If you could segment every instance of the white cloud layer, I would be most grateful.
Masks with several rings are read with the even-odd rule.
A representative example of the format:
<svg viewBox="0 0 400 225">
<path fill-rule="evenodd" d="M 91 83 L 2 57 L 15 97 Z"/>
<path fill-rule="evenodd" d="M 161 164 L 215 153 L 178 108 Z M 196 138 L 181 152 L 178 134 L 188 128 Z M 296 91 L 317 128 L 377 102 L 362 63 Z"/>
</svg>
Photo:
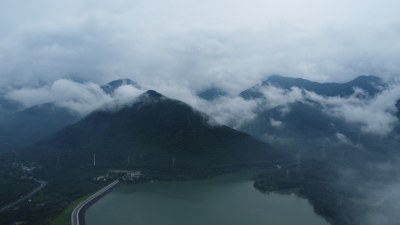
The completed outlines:
<svg viewBox="0 0 400 225">
<path fill-rule="evenodd" d="M 400 84 L 396 84 L 383 91 L 379 94 L 371 98 L 358 98 L 361 92 L 356 92 L 352 96 L 344 98 L 340 97 L 323 97 L 311 92 L 307 92 L 306 97 L 323 105 L 325 110 L 329 114 L 342 118 L 351 123 L 354 123 L 360 125 L 363 132 L 382 135 L 385 135 L 391 132 L 395 126 L 399 123 L 398 119 L 395 114 L 397 113 L 396 103 L 400 98 Z"/>
<path fill-rule="evenodd" d="M 182 100 L 211 115 L 221 122 L 238 126 L 255 117 L 254 112 L 257 107 L 283 107 L 290 103 L 310 98 L 323 104 L 326 112 L 360 125 L 364 132 L 387 134 L 398 121 L 392 115 L 394 98 L 398 95 L 396 87 L 366 103 L 355 98 L 326 98 L 309 93 L 305 94 L 297 89 L 286 91 L 272 87 L 263 90 L 268 103 L 250 102 L 234 97 L 218 100 L 213 107 L 196 97 L 195 92 L 212 85 L 224 88 L 232 97 L 271 74 L 283 74 L 319 81 L 347 81 L 361 74 L 372 74 L 387 78 L 397 78 L 400 73 L 400 28 L 399 2 L 394 0 L 380 1 L 376 0 L 332 1 L 306 0 L 302 1 L 242 0 L 199 1 L 193 0 L 118 0 L 114 1 L 94 0 L 53 1 L 49 0 L 25 1 L 2 0 L 0 4 L 0 88 L 6 90 L 10 87 L 29 87 L 10 93 L 11 98 L 21 101 L 27 106 L 42 102 L 59 101 L 66 106 L 87 112 L 110 99 L 88 82 L 84 87 L 76 85 L 63 91 L 58 85 L 64 82 L 67 87 L 69 81 L 60 79 L 65 78 L 78 81 L 103 83 L 122 77 L 130 78 L 145 87 L 150 87 L 168 96 Z M 135 94 L 127 90 L 120 90 L 116 95 Z M 83 91 L 78 98 L 73 89 Z M 43 84 L 54 84 L 43 88 Z"/>
<path fill-rule="evenodd" d="M 293 75 L 321 81 L 331 80 L 344 81 L 362 74 L 372 74 L 387 77 L 400 75 L 400 47 L 398 39 L 400 35 L 400 17 L 396 9 L 400 6 L 398 1 L 388 0 L 383 3 L 377 0 L 333 1 L 306 0 L 302 1 L 242 0 L 199 1 L 193 0 L 133 0 L 101 1 L 85 0 L 53 1 L 49 0 L 25 1 L 2 0 L 0 4 L 0 86 L 17 85 L 38 85 L 66 77 L 76 80 L 104 83 L 121 76 L 130 78 L 147 87 L 162 83 L 173 83 L 196 90 L 213 83 L 223 87 L 230 93 L 235 93 L 248 87 L 267 75 L 274 73 Z"/>
<path fill-rule="evenodd" d="M 115 90 L 112 96 L 107 95 L 98 84 L 89 82 L 85 83 L 81 83 L 65 79 L 56 80 L 53 84 L 37 88 L 24 88 L 11 91 L 5 96 L 8 98 L 21 103 L 27 108 L 32 106 L 51 102 L 63 107 L 65 107 L 85 115 L 105 104 L 113 100 L 118 100 L 121 102 L 126 102 L 131 101 L 141 93 L 143 92 L 130 85 L 124 85 Z"/>
<path fill-rule="evenodd" d="M 368 97 L 364 91 L 356 89 L 355 93 L 348 97 L 328 97 L 294 87 L 289 90 L 285 90 L 274 86 L 268 86 L 260 87 L 263 99 L 246 100 L 236 95 L 228 95 L 209 102 L 199 98 L 191 89 L 180 87 L 173 83 L 161 83 L 154 87 L 146 87 L 149 89 L 153 89 L 171 98 L 180 100 L 209 115 L 218 123 L 238 128 L 253 120 L 259 111 L 277 108 L 283 113 L 290 111 L 290 105 L 297 102 L 308 104 L 317 104 L 322 107 L 323 111 L 329 115 L 344 119 L 348 122 L 359 126 L 362 132 L 384 136 L 390 133 L 399 122 L 396 116 L 397 110 L 396 103 L 400 98 L 400 85 L 395 83 L 374 97 Z M 59 79 L 52 84 L 36 88 L 24 88 L 11 91 L 6 96 L 11 99 L 21 103 L 26 107 L 49 102 L 55 102 L 59 105 L 79 112 L 84 115 L 113 100 L 118 100 L 118 104 L 125 104 L 130 102 L 144 91 L 131 86 L 125 85 L 120 87 L 110 96 L 104 93 L 98 84 L 89 82 L 85 83 L 76 82 L 66 79 Z M 270 118 L 270 124 L 275 127 L 280 127 L 284 124 L 280 121 Z M 345 140 L 339 135 L 339 140 Z"/>
</svg>

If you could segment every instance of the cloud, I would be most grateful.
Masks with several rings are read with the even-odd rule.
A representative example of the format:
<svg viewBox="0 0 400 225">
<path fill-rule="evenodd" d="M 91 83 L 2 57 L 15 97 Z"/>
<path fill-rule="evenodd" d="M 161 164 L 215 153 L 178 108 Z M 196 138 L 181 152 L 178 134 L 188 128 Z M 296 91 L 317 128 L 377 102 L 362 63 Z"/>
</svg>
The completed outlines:
<svg viewBox="0 0 400 225">
<path fill-rule="evenodd" d="M 263 105 L 263 107 L 270 109 L 278 107 L 285 107 L 292 103 L 299 102 L 304 102 L 305 98 L 303 91 L 300 88 L 294 87 L 289 90 L 288 90 L 270 85 L 266 85 L 268 86 L 262 86 L 261 88 L 261 92 L 264 98 Z"/>
<path fill-rule="evenodd" d="M 221 97 L 214 101 L 210 102 L 203 101 L 199 104 L 196 107 L 203 111 L 210 116 L 217 122 L 221 124 L 227 125 L 235 128 L 239 128 L 239 127 L 255 118 L 257 116 L 256 112 L 258 104 L 257 102 L 252 100 L 248 101 L 240 97 Z"/>
<path fill-rule="evenodd" d="M 69 108 L 83 114 L 89 113 L 103 104 L 112 100 L 112 98 L 104 93 L 98 84 L 87 82 L 89 83 L 81 83 L 66 79 L 61 79 L 56 81 L 52 84 L 37 88 L 25 88 L 14 90 L 8 93 L 6 97 L 12 100 L 22 103 L 27 108 L 36 105 L 46 103 L 53 102 L 63 107 Z"/>
<path fill-rule="evenodd" d="M 9 0 L 0 2 L 0 88 L 8 91 L 10 86 L 21 90 L 12 94 L 13 98 L 23 102 L 27 105 L 62 99 L 54 96 L 48 97 L 48 88 L 28 88 L 54 83 L 63 78 L 84 82 L 105 83 L 121 77 L 128 77 L 145 87 L 152 88 L 170 97 L 179 99 L 215 117 L 219 122 L 231 124 L 236 127 L 254 118 L 257 107 L 280 107 L 284 112 L 289 104 L 315 97 L 324 106 L 327 113 L 360 125 L 364 132 L 388 134 L 396 122 L 391 106 L 383 105 L 384 97 L 370 102 L 361 102 L 354 98 L 345 99 L 323 98 L 295 89 L 287 91 L 268 86 L 263 92 L 268 102 L 247 102 L 235 97 L 219 100 L 218 105 L 212 107 L 195 96 L 196 92 L 210 86 L 221 87 L 233 96 L 253 85 L 270 74 L 284 74 L 320 81 L 347 81 L 361 74 L 372 74 L 387 78 L 396 77 L 400 72 L 400 49 L 398 42 L 400 19 L 396 10 L 400 3 L 390 0 L 383 4 L 376 0 L 336 1 L 321 2 L 316 0 L 306 0 L 301 2 L 268 0 L 232 1 L 224 0 L 218 1 L 172 0 L 167 2 L 160 0 L 143 1 L 139 0 L 95 1 L 60 1 L 40 0 L 23 4 Z M 85 96 L 83 102 L 99 98 L 99 103 L 105 102 L 108 97 L 91 92 L 94 97 Z M 76 101 L 63 100 L 66 107 L 78 108 Z M 88 111 L 95 108 L 96 104 L 82 111 Z"/>
<path fill-rule="evenodd" d="M 331 115 L 342 118 L 351 123 L 358 124 L 363 132 L 381 135 L 386 135 L 390 133 L 399 122 L 396 116 L 397 109 L 395 105 L 400 98 L 400 85 L 397 83 L 392 85 L 375 96 L 371 98 L 359 98 L 360 94 L 365 96 L 357 90 L 352 96 L 346 97 L 324 97 L 311 92 L 306 92 L 306 97 L 321 104 L 326 112 Z"/>
<path fill-rule="evenodd" d="M 264 98 L 263 100 L 257 102 L 258 109 L 267 109 L 279 108 L 284 113 L 289 112 L 291 103 L 300 102 L 306 104 L 317 104 L 326 114 L 336 117 L 341 118 L 350 123 L 359 126 L 362 132 L 377 135 L 385 136 L 392 132 L 395 127 L 400 123 L 396 115 L 397 111 L 396 104 L 400 97 L 400 84 L 397 82 L 393 82 L 384 90 L 375 96 L 371 97 L 363 90 L 356 88 L 353 95 L 346 97 L 342 97 L 338 96 L 330 97 L 319 95 L 315 93 L 295 87 L 288 90 L 270 85 L 264 86 L 258 86 Z"/>
<path fill-rule="evenodd" d="M 144 90 L 139 90 L 139 89 L 131 85 L 122 85 L 116 89 L 112 95 L 113 98 L 122 99 L 131 99 L 135 98 L 144 92 L 142 91 Z"/>
<path fill-rule="evenodd" d="M 283 122 L 278 120 L 276 120 L 272 118 L 270 118 L 270 123 L 272 127 L 279 128 L 283 126 Z"/>
<path fill-rule="evenodd" d="M 384 136 L 390 133 L 398 123 L 396 103 L 400 98 L 400 85 L 395 83 L 375 96 L 370 98 L 362 89 L 357 89 L 353 95 L 346 97 L 328 97 L 294 87 L 288 90 L 269 85 L 260 87 L 263 99 L 246 100 L 236 95 L 229 95 L 210 102 L 199 98 L 194 91 L 189 88 L 181 87 L 176 82 L 159 81 L 155 87 L 147 86 L 147 89 L 154 89 L 168 97 L 180 100 L 205 113 L 212 117 L 217 123 L 239 128 L 256 118 L 258 113 L 263 110 L 278 109 L 284 114 L 290 111 L 290 105 L 297 102 L 319 105 L 325 113 L 335 117 L 341 118 L 350 123 L 359 126 L 362 132 Z M 118 100 L 119 104 L 127 104 L 143 92 L 129 85 L 122 86 L 116 90 L 112 96 L 105 94 L 98 84 L 89 82 L 81 83 L 66 79 L 59 79 L 52 84 L 36 88 L 23 88 L 14 90 L 8 93 L 6 97 L 21 103 L 26 107 L 49 102 L 55 102 L 60 106 L 66 107 L 79 112 L 84 115 L 98 108 L 102 105 L 113 100 Z M 281 121 L 270 118 L 270 124 L 275 127 L 279 127 L 283 125 Z M 337 137 L 341 140 L 345 139 Z"/>
<path fill-rule="evenodd" d="M 316 0 L 306 0 L 299 3 L 287 0 L 278 2 L 270 0 L 231 1 L 225 0 L 217 1 L 173 0 L 168 2 L 160 0 L 143 1 L 139 0 L 97 1 L 60 1 L 40 0 L 23 4 L 9 0 L 0 2 L 0 86 L 39 85 L 67 77 L 76 80 L 103 83 L 121 76 L 130 78 L 146 86 L 155 86 L 159 82 L 174 83 L 196 91 L 211 84 L 217 84 L 232 94 L 236 94 L 269 74 L 288 74 L 320 81 L 344 81 L 361 74 L 373 74 L 385 77 L 396 76 L 400 73 L 398 36 L 400 20 L 396 9 L 400 4 L 392 0 L 382 4 L 375 0 L 359 1 L 330 1 L 322 3 Z"/>
<path fill-rule="evenodd" d="M 348 215 L 354 218 L 354 223 L 357 224 L 376 225 L 381 224 L 394 225 L 398 224 L 398 213 L 400 209 L 400 185 L 398 172 L 399 170 L 398 158 L 392 159 L 382 162 L 373 162 L 365 163 L 363 169 L 357 169 L 343 168 L 339 169 L 339 180 L 337 181 L 337 185 L 339 192 L 344 192 L 342 196 L 347 196 L 346 200 L 348 208 L 346 212 Z"/>
<path fill-rule="evenodd" d="M 398 224 L 398 213 L 400 209 L 400 183 L 394 182 L 377 185 L 376 183 L 374 189 L 371 189 L 366 193 L 367 197 L 367 203 L 372 209 L 366 214 L 364 218 L 360 219 L 362 222 L 362 224 L 372 225 L 381 224 L 393 225 Z"/>
<path fill-rule="evenodd" d="M 164 85 L 161 81 L 157 86 L 164 95 L 181 100 L 206 113 L 215 119 L 219 123 L 238 128 L 255 119 L 258 113 L 263 110 L 278 109 L 283 114 L 290 112 L 291 108 L 291 104 L 300 102 L 306 104 L 314 105 L 320 108 L 327 114 L 334 117 L 340 118 L 351 124 L 358 126 L 362 132 L 376 135 L 385 136 L 392 132 L 395 127 L 399 122 L 395 112 L 397 112 L 396 103 L 400 98 L 400 86 L 398 82 L 393 82 L 384 90 L 372 97 L 367 94 L 363 89 L 356 88 L 353 95 L 346 97 L 342 97 L 338 96 L 330 97 L 319 95 L 315 93 L 295 87 L 288 90 L 270 85 L 264 86 L 258 86 L 264 98 L 260 99 L 246 100 L 241 98 L 236 95 L 229 95 L 210 102 L 199 99 L 191 89 L 180 87 L 173 83 Z M 278 125 L 278 123 L 271 122 L 271 124 Z"/>
</svg>

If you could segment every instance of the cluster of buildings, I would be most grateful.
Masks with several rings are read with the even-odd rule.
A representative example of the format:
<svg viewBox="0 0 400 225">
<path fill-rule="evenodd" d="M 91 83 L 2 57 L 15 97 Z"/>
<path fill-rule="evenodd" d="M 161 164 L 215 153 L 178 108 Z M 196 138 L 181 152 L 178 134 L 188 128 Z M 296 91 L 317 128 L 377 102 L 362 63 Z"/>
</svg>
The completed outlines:
<svg viewBox="0 0 400 225">
<path fill-rule="evenodd" d="M 108 170 L 107 175 L 101 175 L 92 179 L 95 181 L 103 181 L 119 179 L 119 180 L 124 181 L 129 183 L 134 182 L 142 181 L 145 179 L 144 174 L 140 171 L 119 170 Z"/>
</svg>

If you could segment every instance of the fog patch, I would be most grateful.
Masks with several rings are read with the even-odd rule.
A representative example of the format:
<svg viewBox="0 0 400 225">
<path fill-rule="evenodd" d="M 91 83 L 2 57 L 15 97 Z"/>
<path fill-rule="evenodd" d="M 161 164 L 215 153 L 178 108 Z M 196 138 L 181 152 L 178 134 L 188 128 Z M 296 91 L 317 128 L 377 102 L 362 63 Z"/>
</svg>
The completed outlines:
<svg viewBox="0 0 400 225">
<path fill-rule="evenodd" d="M 258 102 L 253 100 L 247 101 L 240 97 L 221 97 L 211 102 L 202 101 L 196 106 L 214 119 L 218 123 L 230 126 L 234 128 L 237 128 L 246 123 L 254 119 L 258 115 L 255 113 L 258 106 Z"/>
<path fill-rule="evenodd" d="M 349 123 L 357 125 L 361 132 L 375 135 L 384 136 L 389 135 L 399 123 L 398 119 L 396 115 L 397 111 L 396 104 L 400 97 L 400 87 L 399 83 L 393 83 L 384 90 L 372 97 L 362 89 L 356 88 L 353 94 L 347 97 L 335 96 L 331 97 L 319 95 L 315 93 L 295 87 L 290 89 L 284 89 L 270 85 L 259 87 L 263 97 L 258 101 L 258 110 L 279 109 L 283 115 L 290 112 L 291 104 L 296 103 L 301 103 L 313 105 L 317 107 L 321 107 L 324 112 L 331 116 L 343 119 Z"/>
<path fill-rule="evenodd" d="M 278 120 L 276 120 L 272 118 L 270 118 L 270 122 L 271 126 L 277 128 L 281 128 L 283 126 L 283 122 Z"/>
<path fill-rule="evenodd" d="M 298 102 L 302 102 L 306 99 L 303 92 L 300 88 L 294 87 L 289 90 L 283 89 L 272 85 L 263 86 L 260 90 L 264 98 L 264 104 L 263 106 L 269 109 L 275 108 L 278 107 L 286 107 L 286 111 L 288 110 L 287 106 L 292 103 Z"/>
<path fill-rule="evenodd" d="M 330 97 L 320 96 L 312 92 L 307 92 L 305 97 L 322 105 L 327 113 L 334 116 L 345 119 L 348 122 L 359 125 L 362 132 L 383 136 L 388 135 L 395 127 L 399 122 L 395 114 L 397 113 L 396 103 L 400 98 L 400 85 L 395 84 L 375 96 L 371 98 L 365 97 L 367 95 L 359 90 L 349 97 Z"/>
<path fill-rule="evenodd" d="M 111 103 L 109 105 L 103 107 L 110 109 L 118 109 L 130 103 L 142 93 L 144 92 L 130 85 L 123 85 L 117 88 L 113 94 L 111 95 L 106 94 L 98 84 L 90 82 L 81 83 L 67 79 L 59 79 L 50 85 L 34 88 L 24 88 L 13 90 L 6 94 L 6 97 L 11 100 L 21 103 L 26 108 L 50 102 L 62 107 L 75 111 L 84 116 L 99 108 L 107 103 Z"/>
<path fill-rule="evenodd" d="M 26 108 L 36 105 L 53 102 L 62 107 L 66 107 L 82 114 L 87 114 L 113 98 L 105 94 L 98 84 L 89 82 L 83 83 L 76 82 L 68 79 L 61 79 L 56 81 L 52 84 L 37 88 L 25 88 L 14 90 L 6 94 L 6 97 L 14 101 L 20 102 Z"/>
</svg>

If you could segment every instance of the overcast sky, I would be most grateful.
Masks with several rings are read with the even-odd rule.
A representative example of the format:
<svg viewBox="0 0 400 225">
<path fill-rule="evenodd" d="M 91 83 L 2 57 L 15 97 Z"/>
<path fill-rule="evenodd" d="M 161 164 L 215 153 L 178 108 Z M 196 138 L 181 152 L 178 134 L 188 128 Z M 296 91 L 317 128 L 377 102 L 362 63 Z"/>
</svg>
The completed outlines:
<svg viewBox="0 0 400 225">
<path fill-rule="evenodd" d="M 130 0 L 71 0 L 65 1 L 47 0 L 24 1 L 20 0 L 0 0 L 0 87 L 14 85 L 36 85 L 52 82 L 61 78 L 70 78 L 74 80 L 104 83 L 116 78 L 128 77 L 145 86 L 180 86 L 197 90 L 213 84 L 220 85 L 232 93 L 239 92 L 271 74 L 279 74 L 301 77 L 319 81 L 346 81 L 362 74 L 371 74 L 386 78 L 397 76 L 400 72 L 400 25 L 399 2 L 395 0 L 380 1 L 376 0 L 305 0 L 299 1 L 279 0 Z"/>
</svg>

